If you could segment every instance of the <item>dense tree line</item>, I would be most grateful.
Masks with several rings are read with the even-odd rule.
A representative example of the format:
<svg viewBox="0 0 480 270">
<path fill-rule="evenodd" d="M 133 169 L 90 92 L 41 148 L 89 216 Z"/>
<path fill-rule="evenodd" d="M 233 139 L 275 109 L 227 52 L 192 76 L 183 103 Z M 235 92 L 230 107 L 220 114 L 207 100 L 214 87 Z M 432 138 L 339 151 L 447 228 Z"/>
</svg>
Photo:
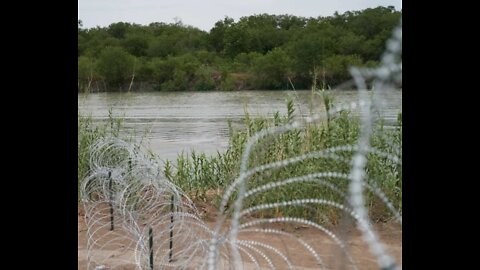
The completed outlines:
<svg viewBox="0 0 480 270">
<path fill-rule="evenodd" d="M 349 79 L 348 66 L 353 65 L 373 66 L 377 65 L 392 30 L 398 24 L 402 11 L 397 11 L 392 7 L 378 7 L 359 11 L 351 11 L 326 17 L 308 18 L 286 15 L 273 15 L 263 14 L 243 17 L 236 22 L 228 17 L 218 21 L 210 31 L 206 32 L 183 24 L 179 21 L 173 24 L 157 23 L 142 25 L 119 22 L 106 27 L 84 29 L 80 20 L 78 26 L 78 81 L 79 91 L 114 91 L 139 88 L 162 90 L 223 90 L 246 89 L 287 89 L 293 85 L 298 89 L 310 88 L 314 77 L 332 86 Z"/>
</svg>

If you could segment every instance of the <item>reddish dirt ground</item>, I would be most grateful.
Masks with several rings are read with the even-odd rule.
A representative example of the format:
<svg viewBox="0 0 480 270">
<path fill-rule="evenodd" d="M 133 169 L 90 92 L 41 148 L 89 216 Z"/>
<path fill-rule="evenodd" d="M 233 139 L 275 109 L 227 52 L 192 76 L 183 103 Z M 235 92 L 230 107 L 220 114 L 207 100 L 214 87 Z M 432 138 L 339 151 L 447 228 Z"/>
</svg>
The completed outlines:
<svg viewBox="0 0 480 270">
<path fill-rule="evenodd" d="M 344 255 L 331 239 L 321 231 L 303 226 L 295 227 L 292 225 L 287 226 L 275 225 L 267 228 L 273 228 L 291 233 L 307 242 L 319 253 L 325 265 L 330 269 L 353 269 L 345 263 L 346 261 Z M 292 238 L 287 237 L 255 233 L 245 233 L 238 239 L 252 240 L 267 243 L 284 253 L 291 261 L 295 269 L 321 269 L 313 256 L 309 256 L 308 252 Z M 369 252 L 368 247 L 363 243 L 360 233 L 354 228 L 344 230 L 342 234 L 339 233 L 347 245 L 350 253 L 354 259 L 358 269 L 378 269 L 376 262 Z M 401 264 L 402 260 L 402 231 L 400 225 L 389 223 L 375 224 L 375 229 L 390 254 Z M 87 269 L 86 250 L 87 245 L 86 228 L 83 210 L 79 206 L 78 219 L 78 269 Z M 284 261 L 273 253 L 267 253 L 278 269 L 288 269 Z M 135 269 L 132 264 L 121 263 L 117 263 L 107 269 Z M 215 222 L 215 218 L 210 215 L 205 222 L 210 228 L 214 228 Z M 252 263 L 245 263 L 245 269 L 255 269 Z M 259 261 L 263 269 L 269 269 L 267 263 Z M 341 228 L 330 228 L 333 232 L 338 233 Z"/>
</svg>

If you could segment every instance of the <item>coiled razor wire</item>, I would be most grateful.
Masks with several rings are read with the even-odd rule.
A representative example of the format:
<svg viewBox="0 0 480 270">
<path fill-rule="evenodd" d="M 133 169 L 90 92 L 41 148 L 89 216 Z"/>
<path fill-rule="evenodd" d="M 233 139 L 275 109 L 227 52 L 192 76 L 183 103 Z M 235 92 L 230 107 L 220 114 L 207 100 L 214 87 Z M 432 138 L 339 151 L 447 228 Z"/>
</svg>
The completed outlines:
<svg viewBox="0 0 480 270">
<path fill-rule="evenodd" d="M 364 241 L 368 244 L 371 252 L 381 269 L 400 269 L 399 265 L 386 251 L 372 227 L 364 204 L 363 189 L 366 177 L 365 170 L 367 155 L 371 153 L 370 138 L 372 127 L 375 117 L 371 112 L 381 110 L 381 92 L 391 89 L 392 83 L 401 83 L 401 76 L 402 64 L 395 61 L 401 61 L 402 27 L 401 21 L 399 26 L 395 30 L 393 36 L 387 43 L 387 50 L 384 55 L 380 67 L 376 69 L 366 69 L 352 68 L 351 72 L 359 92 L 359 100 L 361 127 L 356 149 L 350 148 L 355 151 L 351 164 L 349 189 L 350 203 L 353 209 L 351 213 L 355 215 L 358 227 L 362 233 Z M 297 129 L 320 118 L 320 114 L 300 122 L 296 121 L 288 125 L 267 129 L 257 133 L 248 140 L 241 160 L 240 175 L 226 190 L 222 199 L 219 214 L 224 216 L 216 227 L 215 234 L 211 242 L 209 257 L 209 270 L 216 270 L 215 263 L 218 259 L 217 246 L 219 242 L 220 230 L 225 219 L 225 211 L 234 191 L 238 192 L 233 207 L 231 226 L 228 235 L 232 251 L 232 259 L 236 268 L 240 267 L 241 258 L 236 246 L 241 221 L 243 202 L 248 191 L 247 184 L 250 176 L 257 172 L 276 167 L 284 167 L 294 162 L 305 160 L 309 158 L 309 154 L 300 157 L 248 169 L 248 163 L 254 147 L 263 137 L 281 134 L 291 130 Z M 365 80 L 374 78 L 374 85 L 375 91 L 371 98 L 367 92 Z M 344 109 L 335 107 L 329 114 L 334 114 Z M 317 154 L 328 155 L 331 148 Z M 392 156 L 392 161 L 400 161 L 400 157 Z M 397 211 L 396 217 L 401 220 Z M 383 195 L 381 200 L 387 200 Z M 351 106 L 356 107 L 357 103 Z M 401 149 L 395 152 L 400 153 Z"/>
<path fill-rule="evenodd" d="M 129 266 L 133 269 L 297 269 L 295 263 L 302 259 L 289 256 L 287 247 L 281 249 L 270 243 L 271 237 L 263 241 L 252 239 L 253 235 L 273 235 L 290 240 L 288 247 L 295 246 L 304 251 L 304 256 L 316 261 L 316 269 L 330 269 L 322 257 L 328 255 L 311 239 L 302 239 L 294 234 L 276 229 L 273 224 L 299 224 L 318 231 L 330 239 L 346 257 L 345 264 L 351 269 L 359 269 L 358 264 L 350 252 L 346 241 L 316 220 L 294 216 L 267 218 L 257 218 L 254 213 L 281 207 L 308 207 L 313 204 L 341 210 L 354 220 L 379 269 L 401 269 L 401 262 L 395 261 L 375 231 L 370 220 L 364 196 L 365 188 L 382 201 L 391 212 L 400 226 L 402 222 L 401 211 L 395 208 L 383 191 L 370 179 L 365 169 L 369 156 L 374 155 L 383 158 L 393 164 L 401 165 L 401 145 L 392 141 L 385 141 L 392 148 L 387 153 L 371 146 L 370 139 L 374 124 L 382 108 L 384 92 L 390 90 L 393 83 L 401 83 L 402 77 L 401 52 L 402 30 L 401 21 L 389 41 L 380 67 L 376 69 L 351 68 L 351 73 L 359 92 L 359 102 L 331 108 L 327 113 L 334 116 L 345 110 L 360 109 L 360 136 L 355 144 L 328 148 L 321 151 L 311 151 L 301 155 L 256 166 L 249 166 L 249 160 L 263 140 L 294 130 L 304 130 L 308 124 L 323 120 L 326 116 L 318 114 L 281 126 L 266 129 L 253 135 L 246 143 L 241 162 L 239 176 L 224 189 L 215 226 L 210 226 L 202 220 L 193 202 L 177 187 L 163 176 L 161 167 L 137 145 L 115 138 L 100 139 L 90 148 L 90 172 L 82 181 L 80 189 L 87 227 L 87 253 L 88 269 L 114 269 Z M 244 208 L 245 200 L 282 187 L 297 185 L 301 183 L 322 186 L 347 199 L 343 202 L 322 198 L 301 198 L 293 197 L 272 203 L 262 203 Z M 269 182 L 259 186 L 248 186 L 253 176 L 296 165 L 301 162 L 320 158 L 347 165 L 350 171 L 330 171 L 319 167 L 317 172 L 299 175 L 285 179 L 268 178 Z M 366 80 L 373 80 L 374 94 L 367 93 Z M 348 190 L 341 189 L 342 184 L 348 183 Z M 348 153 L 350 158 L 344 156 Z"/>
</svg>

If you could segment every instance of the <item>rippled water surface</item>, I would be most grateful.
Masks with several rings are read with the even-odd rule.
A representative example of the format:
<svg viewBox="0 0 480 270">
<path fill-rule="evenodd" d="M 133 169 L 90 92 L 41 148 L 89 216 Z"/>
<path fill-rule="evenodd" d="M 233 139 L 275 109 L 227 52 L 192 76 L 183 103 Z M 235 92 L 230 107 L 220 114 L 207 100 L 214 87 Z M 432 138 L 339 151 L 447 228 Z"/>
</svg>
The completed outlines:
<svg viewBox="0 0 480 270">
<path fill-rule="evenodd" d="M 246 108 L 251 115 L 272 116 L 275 111 L 285 114 L 286 110 L 285 100 L 290 97 L 296 101 L 298 114 L 308 115 L 310 110 L 311 91 L 240 91 L 238 92 L 157 92 L 78 94 L 78 101 L 79 112 L 83 115 L 90 115 L 97 121 L 103 121 L 108 118 L 109 109 L 112 109 L 114 115 L 125 118 L 124 127 L 127 132 L 134 130 L 140 135 L 146 134 L 149 148 L 158 154 L 164 159 L 174 159 L 179 152 L 193 149 L 211 154 L 226 148 L 228 141 L 228 118 L 239 127 Z M 382 114 L 386 119 L 387 124 L 395 123 L 398 114 L 402 108 L 402 90 L 388 91 L 384 96 L 384 109 Z M 346 104 L 358 101 L 357 91 L 331 91 L 335 104 Z M 317 96 L 313 102 L 314 112 L 322 111 L 321 99 Z"/>
</svg>

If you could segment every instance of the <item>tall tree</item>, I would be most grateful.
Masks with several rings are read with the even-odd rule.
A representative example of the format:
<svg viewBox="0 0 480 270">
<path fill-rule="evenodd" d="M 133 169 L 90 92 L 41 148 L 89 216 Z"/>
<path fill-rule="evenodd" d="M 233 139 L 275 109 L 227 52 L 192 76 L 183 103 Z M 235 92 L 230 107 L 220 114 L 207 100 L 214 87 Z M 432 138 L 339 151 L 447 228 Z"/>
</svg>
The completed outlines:
<svg viewBox="0 0 480 270">
<path fill-rule="evenodd" d="M 106 47 L 101 53 L 98 59 L 97 68 L 99 73 L 105 80 L 109 87 L 120 87 L 132 76 L 134 68 L 134 63 L 135 59 L 130 54 L 119 47 Z"/>
</svg>

